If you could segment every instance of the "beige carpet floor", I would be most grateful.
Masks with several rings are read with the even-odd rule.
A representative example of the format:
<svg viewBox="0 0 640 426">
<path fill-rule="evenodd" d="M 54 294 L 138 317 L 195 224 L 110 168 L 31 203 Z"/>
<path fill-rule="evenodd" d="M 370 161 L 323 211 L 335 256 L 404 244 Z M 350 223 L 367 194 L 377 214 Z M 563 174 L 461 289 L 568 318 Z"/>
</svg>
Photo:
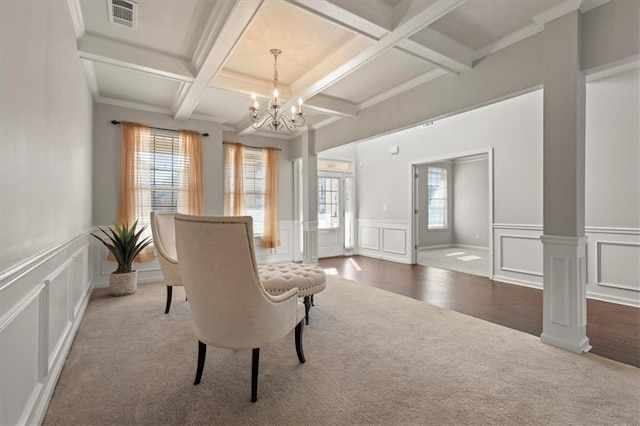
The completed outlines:
<svg viewBox="0 0 640 426">
<path fill-rule="evenodd" d="M 250 351 L 232 351 L 209 347 L 202 383 L 194 387 L 197 348 L 188 305 L 180 288 L 175 291 L 171 314 L 163 315 L 165 288 L 162 284 L 142 284 L 135 295 L 119 298 L 109 297 L 104 289 L 95 290 L 44 418 L 44 424 L 78 425 L 131 424 L 353 425 L 372 424 L 387 425 L 444 424 L 640 425 L 640 369 L 590 354 L 575 355 L 540 343 L 536 337 L 395 294 L 332 276 L 326 290 L 317 295 L 310 322 L 304 331 L 305 365 L 298 364 L 292 336 L 261 349 L 258 402 L 250 403 Z"/>
</svg>

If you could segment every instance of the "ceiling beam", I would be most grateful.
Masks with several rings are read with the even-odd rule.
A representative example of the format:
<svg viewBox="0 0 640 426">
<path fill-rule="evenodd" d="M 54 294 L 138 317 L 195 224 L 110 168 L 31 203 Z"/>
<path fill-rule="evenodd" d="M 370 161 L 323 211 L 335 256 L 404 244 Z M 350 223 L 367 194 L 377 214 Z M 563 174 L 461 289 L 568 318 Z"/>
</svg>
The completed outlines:
<svg viewBox="0 0 640 426">
<path fill-rule="evenodd" d="M 87 33 L 78 41 L 78 53 L 82 59 L 114 65 L 182 82 L 192 82 L 194 78 L 193 68 L 189 62 L 177 57 L 149 50 L 124 43 L 92 35 Z"/>
<path fill-rule="evenodd" d="M 381 0 L 370 0 L 363 2 L 344 0 L 288 0 L 289 2 L 317 15 L 321 16 L 345 28 L 349 29 L 374 40 L 378 40 L 418 12 L 423 8 L 429 6 L 430 2 L 418 2 L 407 0 L 400 3 L 393 8 Z M 395 47 L 412 55 L 449 71 L 458 73 L 466 71 L 472 68 L 473 50 L 435 30 L 428 28 L 424 28 L 413 36 L 399 42 Z M 464 2 L 454 2 L 457 7 Z"/>
<path fill-rule="evenodd" d="M 207 47 L 200 47 L 204 44 L 201 42 L 197 51 L 199 58 L 195 58 L 201 65 L 193 82 L 183 93 L 174 106 L 174 120 L 187 120 L 197 105 L 210 83 L 221 70 L 223 65 L 260 7 L 263 0 L 228 0 L 215 3 L 211 16 L 215 16 L 215 29 L 211 31 L 206 31 L 205 36 L 210 42 L 204 43 Z M 208 47 L 208 53 L 203 53 Z"/>
<path fill-rule="evenodd" d="M 330 86 L 393 47 L 401 40 L 408 38 L 441 17 L 458 7 L 465 0 L 437 0 L 432 3 L 420 2 L 411 8 L 410 16 L 405 19 L 392 31 L 384 35 L 376 42 L 363 49 L 360 42 L 353 42 L 352 50 L 341 63 L 336 65 L 333 57 L 328 58 L 297 81 L 290 85 L 290 91 L 296 95 L 282 105 L 282 111 L 287 111 L 295 104 L 295 100 L 299 97 L 305 100 L 317 95 Z M 240 123 L 236 130 L 239 135 L 245 135 L 254 131 L 248 119 Z"/>
</svg>

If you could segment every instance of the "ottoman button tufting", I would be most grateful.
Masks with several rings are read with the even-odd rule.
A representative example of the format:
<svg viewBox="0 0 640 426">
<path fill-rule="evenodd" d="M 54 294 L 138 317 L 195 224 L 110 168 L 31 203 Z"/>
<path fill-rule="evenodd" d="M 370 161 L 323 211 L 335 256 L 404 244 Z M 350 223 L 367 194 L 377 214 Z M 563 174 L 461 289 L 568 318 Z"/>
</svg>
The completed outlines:
<svg viewBox="0 0 640 426">
<path fill-rule="evenodd" d="M 298 297 L 304 297 L 306 325 L 309 321 L 309 310 L 313 303 L 313 296 L 326 288 L 326 273 L 319 267 L 314 265 L 291 263 L 278 265 L 269 265 L 259 266 L 258 269 L 263 286 L 268 293 L 276 295 L 285 292 L 294 287 L 298 287 Z"/>
</svg>

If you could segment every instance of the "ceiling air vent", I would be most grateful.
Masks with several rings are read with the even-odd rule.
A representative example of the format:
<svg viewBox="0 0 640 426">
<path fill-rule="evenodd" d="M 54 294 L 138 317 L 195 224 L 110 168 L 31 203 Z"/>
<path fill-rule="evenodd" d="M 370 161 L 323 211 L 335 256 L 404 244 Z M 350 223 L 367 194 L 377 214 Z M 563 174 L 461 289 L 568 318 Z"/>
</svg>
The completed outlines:
<svg viewBox="0 0 640 426">
<path fill-rule="evenodd" d="M 109 20 L 112 23 L 134 29 L 136 28 L 137 16 L 137 4 L 130 0 L 108 0 Z"/>
</svg>

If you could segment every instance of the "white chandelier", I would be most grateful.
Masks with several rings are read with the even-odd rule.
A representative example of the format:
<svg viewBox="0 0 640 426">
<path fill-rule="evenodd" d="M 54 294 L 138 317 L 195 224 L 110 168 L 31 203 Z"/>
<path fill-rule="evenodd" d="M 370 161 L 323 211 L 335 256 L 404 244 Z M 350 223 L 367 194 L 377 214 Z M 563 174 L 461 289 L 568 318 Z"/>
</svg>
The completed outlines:
<svg viewBox="0 0 640 426">
<path fill-rule="evenodd" d="M 280 111 L 281 105 L 281 101 L 279 97 L 278 84 L 277 59 L 282 52 L 280 49 L 271 49 L 270 52 L 274 57 L 273 97 L 268 106 L 268 113 L 261 117 L 258 115 L 259 105 L 254 91 L 252 94 L 252 104 L 250 108 L 250 118 L 253 123 L 252 128 L 259 129 L 266 125 L 270 130 L 278 131 L 284 128 L 291 132 L 305 124 L 304 113 L 302 109 L 303 103 L 301 98 L 299 98 L 297 109 L 295 105 L 291 107 L 291 118 Z"/>
</svg>

